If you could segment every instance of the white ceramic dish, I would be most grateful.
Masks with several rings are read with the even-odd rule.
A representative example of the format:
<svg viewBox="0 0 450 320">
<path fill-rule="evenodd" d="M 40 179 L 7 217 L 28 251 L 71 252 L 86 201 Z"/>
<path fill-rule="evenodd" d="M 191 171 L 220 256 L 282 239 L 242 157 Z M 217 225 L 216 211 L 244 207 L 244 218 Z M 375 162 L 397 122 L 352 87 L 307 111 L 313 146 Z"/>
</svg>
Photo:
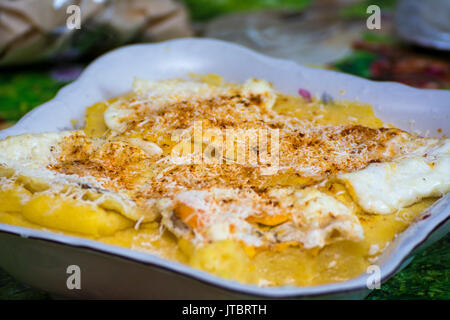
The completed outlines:
<svg viewBox="0 0 450 320">
<path fill-rule="evenodd" d="M 163 79 L 184 76 L 190 72 L 199 73 L 214 73 L 224 76 L 226 80 L 241 82 L 250 77 L 262 78 L 273 82 L 277 89 L 288 94 L 296 94 L 298 88 L 306 88 L 319 97 L 324 91 L 339 99 L 356 100 L 372 104 L 378 117 L 404 129 L 411 129 L 411 121 L 415 121 L 415 129 L 436 134 L 439 127 L 443 134 L 450 135 L 449 117 L 450 113 L 450 92 L 434 90 L 421 90 L 394 83 L 377 83 L 341 73 L 304 67 L 289 61 L 270 58 L 236 45 L 220 41 L 207 39 L 182 39 L 162 43 L 129 46 L 114 51 L 103 56 L 90 65 L 76 81 L 62 89 L 55 98 L 30 112 L 13 127 L 0 132 L 0 139 L 15 134 L 54 131 L 72 128 L 71 120 L 76 119 L 82 120 L 87 106 L 99 101 L 123 94 L 130 90 L 133 76 L 151 79 Z M 148 254 L 84 239 L 8 225 L 0 223 L 0 267 L 21 281 L 60 296 L 86 298 L 210 298 L 360 298 L 369 293 L 366 285 L 369 274 L 365 274 L 345 282 L 311 287 L 286 287 L 262 288 L 225 280 L 204 272 Z M 422 220 L 415 223 L 397 237 L 379 259 L 377 263 L 380 267 L 382 282 L 386 280 L 411 260 L 412 255 L 446 234 L 450 229 L 450 196 L 447 195 L 426 212 Z M 81 269 L 81 290 L 69 290 L 66 285 L 68 276 L 66 272 L 68 265 L 78 265 Z"/>
</svg>

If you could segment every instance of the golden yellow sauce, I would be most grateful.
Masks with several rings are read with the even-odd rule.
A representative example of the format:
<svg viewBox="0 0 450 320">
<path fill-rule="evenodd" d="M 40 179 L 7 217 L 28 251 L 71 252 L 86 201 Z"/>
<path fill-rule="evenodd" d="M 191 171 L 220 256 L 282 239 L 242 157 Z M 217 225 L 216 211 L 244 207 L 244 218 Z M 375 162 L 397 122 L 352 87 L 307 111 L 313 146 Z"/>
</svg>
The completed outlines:
<svg viewBox="0 0 450 320">
<path fill-rule="evenodd" d="M 290 96 L 279 96 L 273 109 L 279 113 L 288 115 L 315 122 L 320 125 L 342 125 L 357 124 L 373 128 L 379 128 L 386 124 L 376 117 L 371 106 L 369 105 L 355 102 L 341 101 L 336 101 L 332 103 L 325 104 L 320 101 L 315 99 L 310 102 L 305 102 L 303 98 Z"/>
<path fill-rule="evenodd" d="M 88 224 L 84 233 L 65 232 L 60 229 L 46 228 L 39 224 L 29 221 L 17 208 L 12 210 L 7 201 L 0 201 L 0 222 L 20 226 L 76 236 L 80 236 L 110 244 L 154 254 L 172 260 L 187 264 L 222 277 L 248 283 L 263 285 L 294 285 L 301 286 L 322 284 L 347 280 L 361 274 L 371 264 L 370 259 L 381 252 L 389 242 L 393 240 L 395 235 L 403 231 L 422 212 L 437 199 L 427 199 L 408 208 L 403 209 L 393 215 L 369 215 L 362 213 L 358 215 L 364 230 L 365 238 L 362 242 L 342 241 L 328 245 L 321 249 L 313 249 L 307 250 L 296 247 L 280 247 L 272 249 L 256 250 L 232 241 L 223 241 L 214 243 L 196 250 L 189 244 L 177 240 L 170 232 L 161 230 L 158 222 L 141 224 L 137 230 L 132 226 L 108 236 L 94 236 L 85 233 L 90 229 Z M 71 218 L 76 211 L 65 207 L 68 224 L 72 223 Z M 369 252 L 372 245 L 377 245 L 380 250 L 370 257 Z M 33 208 L 35 215 L 42 213 L 38 208 Z M 13 202 L 15 197 L 9 197 Z"/>
<path fill-rule="evenodd" d="M 222 241 L 213 243 L 197 249 L 185 240 L 179 240 L 169 232 L 161 229 L 159 222 L 143 223 L 138 226 L 118 213 L 100 208 L 86 208 L 68 199 L 55 199 L 48 196 L 39 196 L 24 204 L 20 200 L 23 195 L 32 196 L 33 191 L 18 185 L 14 191 L 0 191 L 0 222 L 20 226 L 89 238 L 105 243 L 150 253 L 172 260 L 181 262 L 228 279 L 266 286 L 288 285 L 307 286 L 347 280 L 365 272 L 372 259 L 394 239 L 395 235 L 407 228 L 421 212 L 432 204 L 437 199 L 426 199 L 408 208 L 401 209 L 397 213 L 389 215 L 368 215 L 361 211 L 357 213 L 364 230 L 365 239 L 359 242 L 343 241 L 336 242 L 321 249 L 305 249 L 285 244 L 275 246 L 270 249 L 257 249 L 232 241 Z M 375 116 L 370 106 L 352 102 L 335 102 L 331 104 L 324 104 L 319 101 L 306 102 L 300 97 L 279 96 L 275 107 L 275 111 L 323 124 L 335 125 L 342 124 L 358 124 L 375 128 L 383 126 L 383 122 Z M 108 102 L 101 102 L 87 108 L 85 131 L 88 136 L 101 137 L 107 129 L 102 117 Z M 343 186 L 335 184 L 328 188 L 340 201 L 351 202 L 351 198 Z M 290 185 L 302 182 L 294 180 L 302 178 L 280 176 L 272 184 Z M 213 83 L 220 83 L 220 79 L 210 78 Z"/>
</svg>

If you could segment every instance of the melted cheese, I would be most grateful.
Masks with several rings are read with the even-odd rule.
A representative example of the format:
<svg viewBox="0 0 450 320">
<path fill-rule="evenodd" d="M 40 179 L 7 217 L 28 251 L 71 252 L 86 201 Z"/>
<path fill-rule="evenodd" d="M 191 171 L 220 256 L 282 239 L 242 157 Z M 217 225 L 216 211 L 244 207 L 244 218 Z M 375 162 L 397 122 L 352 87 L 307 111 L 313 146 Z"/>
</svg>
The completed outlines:
<svg viewBox="0 0 450 320">
<path fill-rule="evenodd" d="M 294 207 L 292 214 L 292 223 L 287 223 L 276 228 L 272 231 L 279 241 L 292 242 L 301 242 L 305 248 L 323 247 L 328 243 L 342 240 L 361 241 L 364 237 L 363 229 L 357 217 L 353 208 L 341 202 L 332 196 L 312 188 L 307 188 L 293 193 L 293 201 L 284 195 L 280 200 L 284 203 L 292 203 Z"/>
<path fill-rule="evenodd" d="M 9 137 L 4 140 L 0 141 L 0 162 L 9 165 L 13 165 L 18 163 L 26 167 L 33 168 L 45 166 L 52 158 L 52 153 L 51 149 L 57 147 L 62 138 L 72 134 L 71 132 L 63 132 L 59 133 L 44 133 L 39 135 L 31 134 L 27 134 Z"/>
<path fill-rule="evenodd" d="M 151 211 L 139 209 L 126 192 L 116 189 L 108 189 L 108 185 L 96 177 L 85 175 L 78 175 L 71 172 L 59 172 L 54 169 L 61 165 L 61 156 L 73 148 L 78 150 L 91 148 L 97 150 L 105 146 L 123 144 L 123 156 L 130 157 L 126 151 L 133 150 L 140 150 L 143 154 L 152 155 L 160 153 L 160 149 L 152 143 L 141 141 L 137 142 L 132 139 L 127 142 L 110 142 L 87 138 L 81 130 L 73 132 L 47 133 L 31 135 L 27 134 L 8 138 L 0 142 L 0 176 L 10 178 L 0 185 L 1 189 L 15 188 L 17 183 L 23 184 L 37 195 L 44 193 L 50 195 L 66 194 L 71 198 L 92 207 L 99 206 L 104 209 L 119 212 L 134 220 L 144 217 L 146 221 L 153 220 L 157 215 Z M 105 159 L 111 154 L 104 154 Z M 26 200 L 30 200 L 28 196 Z"/>
<path fill-rule="evenodd" d="M 394 212 L 401 208 L 411 205 L 426 197 L 441 196 L 446 193 L 450 192 L 450 139 L 443 141 L 441 146 L 425 149 L 389 162 L 372 164 L 362 170 L 350 173 L 341 174 L 339 177 L 349 188 L 357 203 L 367 212 L 378 214 L 389 214 Z"/>
</svg>

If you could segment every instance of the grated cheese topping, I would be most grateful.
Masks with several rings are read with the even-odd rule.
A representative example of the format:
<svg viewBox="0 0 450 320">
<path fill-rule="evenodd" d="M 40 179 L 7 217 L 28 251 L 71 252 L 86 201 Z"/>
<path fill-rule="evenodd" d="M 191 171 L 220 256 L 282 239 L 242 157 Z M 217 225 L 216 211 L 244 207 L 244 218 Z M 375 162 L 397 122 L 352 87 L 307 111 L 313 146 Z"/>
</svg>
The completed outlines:
<svg viewBox="0 0 450 320">
<path fill-rule="evenodd" d="M 161 224 L 177 236 L 186 238 L 198 245 L 208 242 L 229 239 L 241 241 L 254 246 L 262 246 L 285 243 L 307 247 L 322 247 L 331 242 L 344 239 L 356 241 L 363 239 L 364 235 L 353 205 L 344 203 L 320 188 L 325 184 L 336 179 L 362 181 L 352 177 L 374 166 L 413 156 L 419 156 L 440 142 L 436 140 L 417 137 L 395 128 L 370 128 L 358 125 L 325 126 L 274 111 L 277 94 L 268 82 L 252 79 L 241 85 L 230 84 L 214 85 L 199 81 L 171 80 L 152 82 L 135 78 L 132 94 L 118 99 L 109 105 L 103 116 L 108 130 L 102 138 L 92 138 L 79 131 L 12 137 L 0 142 L 0 182 L 2 188 L 11 188 L 25 177 L 31 177 L 47 187 L 33 192 L 44 192 L 74 197 L 78 200 L 119 212 L 136 222 L 136 229 L 141 223 L 161 218 Z M 362 205 L 359 185 L 346 183 L 356 203 Z M 276 159 L 275 163 L 261 160 L 263 154 L 270 160 Z M 248 162 L 235 157 L 239 152 Z M 370 195 L 370 187 L 362 193 Z M 408 199 L 401 203 L 410 204 Z"/>
</svg>

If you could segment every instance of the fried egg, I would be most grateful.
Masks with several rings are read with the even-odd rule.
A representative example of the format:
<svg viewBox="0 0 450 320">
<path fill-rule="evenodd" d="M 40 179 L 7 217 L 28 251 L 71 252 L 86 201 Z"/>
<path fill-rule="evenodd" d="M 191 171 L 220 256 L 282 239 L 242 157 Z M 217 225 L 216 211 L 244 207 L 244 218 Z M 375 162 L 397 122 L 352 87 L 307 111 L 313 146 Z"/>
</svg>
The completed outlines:
<svg viewBox="0 0 450 320">
<path fill-rule="evenodd" d="M 346 184 L 356 202 L 367 212 L 377 214 L 390 214 L 402 208 L 417 202 L 422 199 L 428 197 L 439 197 L 446 193 L 450 192 L 450 140 L 446 139 L 437 144 L 427 148 L 421 148 L 417 151 L 387 162 L 371 164 L 364 169 L 354 172 L 341 174 L 337 177 Z"/>
</svg>

